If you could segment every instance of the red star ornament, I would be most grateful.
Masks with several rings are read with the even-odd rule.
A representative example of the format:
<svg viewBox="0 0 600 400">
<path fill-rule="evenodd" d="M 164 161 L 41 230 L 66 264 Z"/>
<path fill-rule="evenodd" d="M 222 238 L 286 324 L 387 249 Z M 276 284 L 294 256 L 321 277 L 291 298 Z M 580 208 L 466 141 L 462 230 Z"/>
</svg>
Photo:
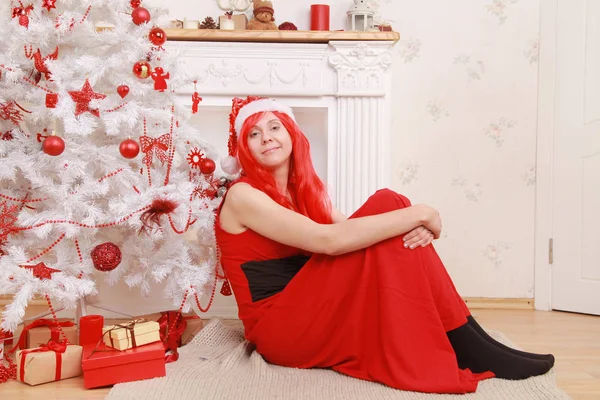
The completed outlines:
<svg viewBox="0 0 600 400">
<path fill-rule="evenodd" d="M 47 267 L 43 262 L 31 266 L 21 265 L 20 266 L 20 267 L 32 270 L 35 277 L 41 280 L 47 279 L 51 279 L 52 278 L 51 273 L 62 272 L 59 270 Z"/>
<path fill-rule="evenodd" d="M 70 95 L 77 105 L 76 104 L 75 117 L 85 112 L 89 112 L 99 118 L 99 109 L 90 109 L 89 106 L 90 101 L 94 99 L 102 99 L 107 98 L 105 94 L 94 92 L 92 87 L 90 84 L 88 78 L 80 91 L 69 91 Z"/>
<path fill-rule="evenodd" d="M 51 9 L 56 9 L 55 4 L 57 0 L 43 0 L 43 2 L 42 7 L 47 9 L 48 13 L 49 11 L 50 13 Z"/>
</svg>

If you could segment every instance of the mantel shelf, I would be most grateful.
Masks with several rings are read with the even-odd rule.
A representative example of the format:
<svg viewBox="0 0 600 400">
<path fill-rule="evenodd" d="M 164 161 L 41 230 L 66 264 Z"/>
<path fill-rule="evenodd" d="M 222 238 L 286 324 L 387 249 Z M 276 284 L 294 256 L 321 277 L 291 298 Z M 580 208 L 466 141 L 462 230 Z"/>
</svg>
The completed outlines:
<svg viewBox="0 0 600 400">
<path fill-rule="evenodd" d="M 169 40 L 174 41 L 226 42 L 299 43 L 328 43 L 331 41 L 382 41 L 397 42 L 400 38 L 399 32 L 370 32 L 348 31 L 286 31 L 236 30 L 231 31 L 212 29 L 164 29 Z"/>
</svg>

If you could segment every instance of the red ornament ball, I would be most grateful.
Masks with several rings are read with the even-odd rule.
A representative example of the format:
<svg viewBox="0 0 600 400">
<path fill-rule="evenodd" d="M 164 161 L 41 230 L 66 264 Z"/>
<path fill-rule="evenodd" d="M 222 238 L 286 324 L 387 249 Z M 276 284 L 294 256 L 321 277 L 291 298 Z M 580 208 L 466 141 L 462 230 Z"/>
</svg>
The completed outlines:
<svg viewBox="0 0 600 400">
<path fill-rule="evenodd" d="M 215 162 L 211 159 L 207 158 L 205 158 L 200 161 L 200 166 L 199 168 L 202 174 L 208 175 L 212 174 L 215 170 L 216 166 Z"/>
<path fill-rule="evenodd" d="M 130 4 L 132 8 L 136 8 L 140 6 L 141 2 L 141 0 L 131 0 L 130 3 Z"/>
<path fill-rule="evenodd" d="M 118 266 L 121 261 L 122 256 L 119 247 L 114 244 L 110 242 L 106 242 L 95 247 L 91 252 L 91 256 L 95 269 L 102 272 L 106 272 L 114 270 Z"/>
<path fill-rule="evenodd" d="M 165 32 L 165 31 L 158 27 L 155 27 L 150 30 L 149 35 L 149 41 L 156 46 L 162 46 L 167 40 L 167 36 Z"/>
<path fill-rule="evenodd" d="M 63 139 L 57 136 L 49 136 L 43 141 L 42 148 L 43 152 L 51 156 L 58 156 L 63 153 L 65 147 L 65 143 Z"/>
<path fill-rule="evenodd" d="M 133 72 L 137 77 L 141 79 L 145 79 L 149 77 L 152 72 L 152 68 L 151 66 L 147 61 L 141 60 L 136 63 L 133 68 Z"/>
<path fill-rule="evenodd" d="M 119 149 L 120 153 L 124 158 L 131 159 L 135 158 L 139 153 L 140 149 L 140 147 L 138 143 L 134 140 L 130 139 L 126 139 L 120 143 Z"/>
<path fill-rule="evenodd" d="M 151 18 L 150 12 L 146 9 L 142 7 L 138 7 L 133 10 L 131 15 L 132 17 L 133 22 L 137 25 L 141 25 L 141 24 L 149 22 Z"/>
<path fill-rule="evenodd" d="M 289 22 L 285 22 L 281 24 L 280 24 L 278 28 L 280 30 L 298 30 L 298 28 L 293 23 Z"/>
</svg>

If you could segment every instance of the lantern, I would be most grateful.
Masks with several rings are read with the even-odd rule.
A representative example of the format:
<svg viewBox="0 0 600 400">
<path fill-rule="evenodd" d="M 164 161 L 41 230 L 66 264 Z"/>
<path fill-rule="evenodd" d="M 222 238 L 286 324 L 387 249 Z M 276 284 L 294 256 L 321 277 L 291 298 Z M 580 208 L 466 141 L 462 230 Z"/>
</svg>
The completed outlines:
<svg viewBox="0 0 600 400">
<path fill-rule="evenodd" d="M 374 24 L 374 19 L 375 11 L 370 5 L 367 0 L 354 0 L 354 4 L 347 13 L 348 18 L 349 30 L 354 31 L 370 31 L 375 29 Z"/>
</svg>

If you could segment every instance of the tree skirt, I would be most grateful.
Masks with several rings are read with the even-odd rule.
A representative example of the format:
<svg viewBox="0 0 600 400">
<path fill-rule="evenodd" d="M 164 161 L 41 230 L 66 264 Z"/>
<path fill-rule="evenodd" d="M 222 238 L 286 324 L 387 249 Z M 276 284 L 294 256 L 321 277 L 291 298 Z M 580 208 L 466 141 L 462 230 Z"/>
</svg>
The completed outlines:
<svg viewBox="0 0 600 400">
<path fill-rule="evenodd" d="M 115 385 L 106 399 L 183 400 L 189 399 L 200 400 L 305 400 L 309 399 L 338 400 L 420 400 L 471 399 L 502 400 L 536 399 L 545 400 L 570 398 L 556 385 L 554 369 L 545 375 L 518 381 L 490 379 L 481 382 L 476 393 L 464 395 L 437 395 L 395 390 L 386 386 L 349 377 L 330 370 L 319 369 L 305 370 L 281 367 L 269 364 L 254 350 L 254 346 L 243 339 L 242 327 L 230 327 L 218 319 L 212 319 L 190 343 L 180 349 L 180 359 L 176 362 L 167 364 L 167 377 Z M 495 338 L 508 345 L 512 345 L 505 336 L 497 332 L 490 332 Z"/>
</svg>

